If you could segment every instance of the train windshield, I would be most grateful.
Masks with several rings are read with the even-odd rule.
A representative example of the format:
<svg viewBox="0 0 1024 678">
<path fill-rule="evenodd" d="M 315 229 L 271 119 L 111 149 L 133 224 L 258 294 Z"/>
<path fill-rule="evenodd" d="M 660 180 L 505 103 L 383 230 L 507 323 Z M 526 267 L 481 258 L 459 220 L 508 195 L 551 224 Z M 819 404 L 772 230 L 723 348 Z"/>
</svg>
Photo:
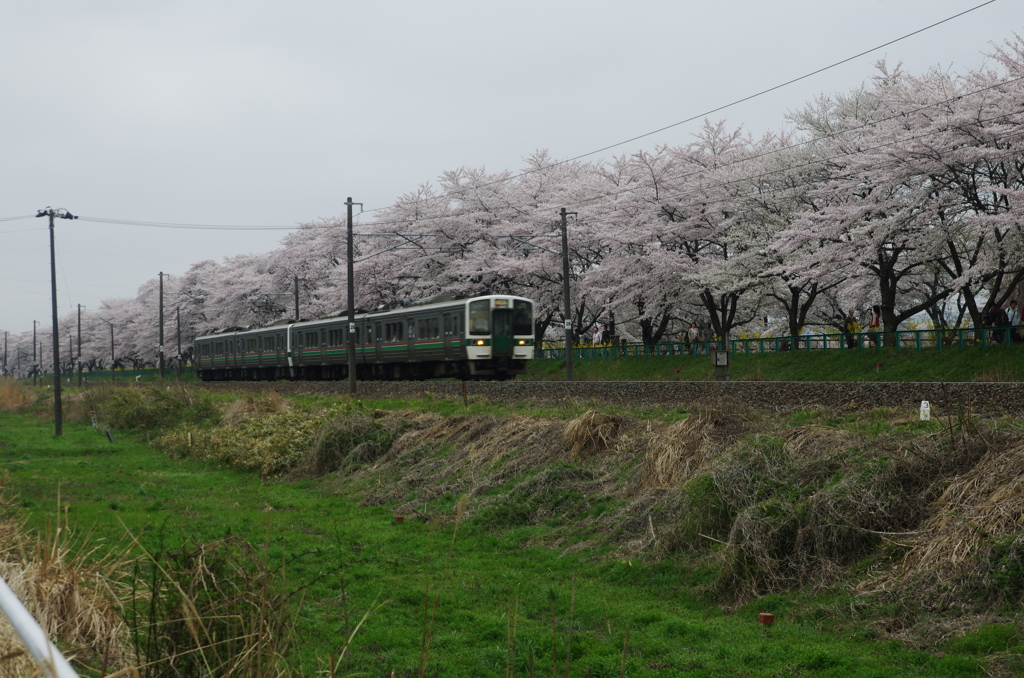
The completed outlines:
<svg viewBox="0 0 1024 678">
<path fill-rule="evenodd" d="M 490 320 L 490 300 L 484 300 L 474 301 L 469 303 L 469 316 L 470 334 L 477 335 L 485 335 L 490 334 L 491 323 Z"/>
<path fill-rule="evenodd" d="M 532 335 L 534 330 L 533 324 L 532 305 L 530 302 L 522 300 L 515 300 L 513 304 L 513 316 L 512 320 L 513 330 L 513 335 Z"/>
</svg>

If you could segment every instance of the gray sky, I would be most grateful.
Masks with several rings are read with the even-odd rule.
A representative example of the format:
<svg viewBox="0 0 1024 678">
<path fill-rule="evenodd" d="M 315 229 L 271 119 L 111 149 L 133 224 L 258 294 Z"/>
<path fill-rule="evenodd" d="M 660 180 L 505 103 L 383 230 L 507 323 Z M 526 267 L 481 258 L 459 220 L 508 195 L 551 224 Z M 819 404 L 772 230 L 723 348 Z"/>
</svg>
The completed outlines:
<svg viewBox="0 0 1024 678">
<path fill-rule="evenodd" d="M 7 4 L 0 29 L 0 218 L 27 215 L 52 205 L 86 217 L 203 224 L 289 225 L 344 213 L 346 196 L 375 209 L 447 171 L 465 165 L 495 171 L 520 168 L 524 157 L 545 148 L 557 159 L 577 156 L 680 121 L 870 49 L 980 4 L 985 0 L 700 0 L 579 0 L 330 2 L 323 0 L 138 3 L 44 1 Z M 58 299 L 62 315 L 79 303 L 94 310 L 104 298 L 128 297 L 160 271 L 181 275 L 193 262 L 273 249 L 284 231 L 233 232 L 166 229 L 57 221 Z M 917 74 L 935 65 L 961 72 L 984 63 L 983 54 L 1024 28 L 1024 1 L 999 0 L 978 10 L 816 76 L 714 115 L 757 132 L 783 127 L 785 114 L 824 92 L 848 91 L 872 75 L 875 61 L 883 56 Z M 47 220 L 0 221 L 0 330 L 30 331 L 33 319 L 50 324 Z M 591 159 L 688 141 L 699 120 L 616 148 Z"/>
</svg>

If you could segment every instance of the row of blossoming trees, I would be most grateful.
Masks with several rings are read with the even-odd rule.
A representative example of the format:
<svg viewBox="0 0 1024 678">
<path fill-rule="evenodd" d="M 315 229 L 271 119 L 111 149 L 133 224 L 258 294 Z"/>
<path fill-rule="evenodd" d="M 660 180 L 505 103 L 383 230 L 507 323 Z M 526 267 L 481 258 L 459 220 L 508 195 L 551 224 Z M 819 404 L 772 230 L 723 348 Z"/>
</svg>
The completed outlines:
<svg viewBox="0 0 1024 678">
<path fill-rule="evenodd" d="M 847 310 L 879 305 L 886 332 L 925 312 L 939 326 L 980 326 L 991 305 L 1004 306 L 1024 279 L 1024 40 L 1019 38 L 993 51 L 989 66 L 964 74 L 934 70 L 918 77 L 880 62 L 876 76 L 856 92 L 822 97 L 789 116 L 787 131 L 756 137 L 722 123 L 705 123 L 689 145 L 661 147 L 600 162 L 555 162 L 544 153 L 533 155 L 519 173 L 460 168 L 399 198 L 393 206 L 362 216 L 356 226 L 356 304 L 364 309 L 444 293 L 514 293 L 536 299 L 538 333 L 562 322 L 562 289 L 559 226 L 561 207 L 572 213 L 568 220 L 573 325 L 583 335 L 596 324 L 609 324 L 621 336 L 651 344 L 674 337 L 691 322 L 710 323 L 717 335 L 748 329 L 792 336 L 812 326 L 838 326 Z M 289 294 L 298 278 L 301 316 L 316 317 L 345 307 L 345 219 L 333 218 L 302 225 L 270 253 L 196 263 L 184 274 L 165 281 L 167 354 L 175 354 L 178 317 L 185 347 L 196 334 L 227 326 L 250 326 L 293 315 Z M 115 355 L 135 365 L 154 361 L 157 350 L 157 280 L 144 284 L 136 298 L 110 301 L 88 316 L 83 359 L 99 367 L 110 360 L 108 323 L 115 325 Z"/>
</svg>

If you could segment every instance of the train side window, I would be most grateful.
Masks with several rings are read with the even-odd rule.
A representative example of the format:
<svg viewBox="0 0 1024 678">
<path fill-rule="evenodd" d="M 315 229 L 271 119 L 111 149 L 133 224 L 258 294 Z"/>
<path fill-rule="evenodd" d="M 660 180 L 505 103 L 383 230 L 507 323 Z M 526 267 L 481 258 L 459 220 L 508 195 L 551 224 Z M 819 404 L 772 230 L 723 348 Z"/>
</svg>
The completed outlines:
<svg viewBox="0 0 1024 678">
<path fill-rule="evenodd" d="M 490 301 L 486 299 L 470 302 L 469 307 L 470 334 L 477 335 L 483 335 L 490 334 Z"/>
<path fill-rule="evenodd" d="M 414 320 L 410 319 L 407 323 L 407 338 L 410 340 L 414 340 L 416 337 L 416 329 Z"/>
<path fill-rule="evenodd" d="M 376 323 L 376 333 L 377 341 L 379 342 L 382 340 L 381 323 Z"/>
<path fill-rule="evenodd" d="M 452 332 L 452 325 L 450 316 L 445 316 L 444 321 L 444 335 L 449 336 Z"/>
<path fill-rule="evenodd" d="M 435 317 L 431 319 L 430 323 L 431 323 L 432 334 L 433 338 L 438 338 L 441 336 L 440 323 L 440 319 Z"/>
<path fill-rule="evenodd" d="M 361 342 L 361 327 L 356 326 L 355 337 L 355 344 L 360 346 Z"/>
</svg>

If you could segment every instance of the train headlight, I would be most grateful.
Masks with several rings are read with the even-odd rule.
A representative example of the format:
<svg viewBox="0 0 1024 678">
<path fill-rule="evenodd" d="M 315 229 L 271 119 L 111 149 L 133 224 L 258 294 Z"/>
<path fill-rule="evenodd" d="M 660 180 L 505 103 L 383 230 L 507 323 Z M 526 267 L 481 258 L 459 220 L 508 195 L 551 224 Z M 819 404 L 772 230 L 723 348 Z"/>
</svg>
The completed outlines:
<svg viewBox="0 0 1024 678">
<path fill-rule="evenodd" d="M 477 340 L 476 344 L 479 346 L 481 346 L 485 345 L 485 341 L 483 340 Z"/>
<path fill-rule="evenodd" d="M 518 341 L 518 345 L 522 346 L 525 345 L 526 345 L 526 341 L 521 339 Z"/>
</svg>

